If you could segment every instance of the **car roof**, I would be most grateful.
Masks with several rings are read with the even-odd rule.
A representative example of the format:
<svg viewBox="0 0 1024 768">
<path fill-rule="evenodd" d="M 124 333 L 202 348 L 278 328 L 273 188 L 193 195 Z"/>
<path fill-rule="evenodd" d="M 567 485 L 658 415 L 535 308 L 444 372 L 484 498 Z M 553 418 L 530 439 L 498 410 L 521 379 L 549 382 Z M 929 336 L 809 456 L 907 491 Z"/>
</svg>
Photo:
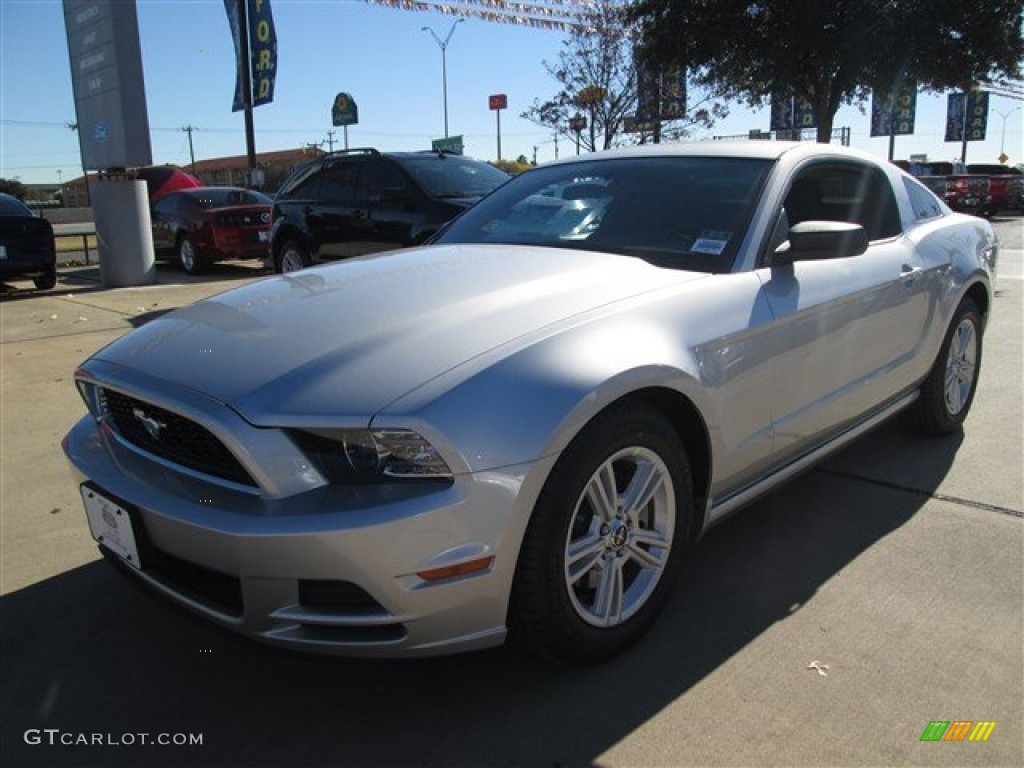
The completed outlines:
<svg viewBox="0 0 1024 768">
<path fill-rule="evenodd" d="M 622 158 L 653 157 L 695 157 L 744 158 L 777 160 L 784 155 L 815 157 L 828 156 L 852 158 L 877 162 L 876 158 L 867 153 L 848 148 L 813 142 L 795 142 L 758 140 L 736 141 L 712 141 L 703 141 L 666 143 L 654 145 L 644 145 L 608 150 L 552 161 L 544 165 L 569 164 L 583 161 Z"/>
</svg>

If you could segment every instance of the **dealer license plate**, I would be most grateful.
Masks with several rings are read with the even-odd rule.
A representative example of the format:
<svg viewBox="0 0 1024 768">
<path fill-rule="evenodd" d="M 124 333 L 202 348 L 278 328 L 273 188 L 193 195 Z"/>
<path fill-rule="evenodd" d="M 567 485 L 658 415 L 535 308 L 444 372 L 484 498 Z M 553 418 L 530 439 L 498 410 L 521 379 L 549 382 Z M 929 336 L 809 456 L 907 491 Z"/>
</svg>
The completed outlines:
<svg viewBox="0 0 1024 768">
<path fill-rule="evenodd" d="M 81 491 L 92 536 L 95 540 L 134 567 L 141 568 L 138 550 L 131 520 L 127 510 L 87 485 L 82 485 Z"/>
</svg>

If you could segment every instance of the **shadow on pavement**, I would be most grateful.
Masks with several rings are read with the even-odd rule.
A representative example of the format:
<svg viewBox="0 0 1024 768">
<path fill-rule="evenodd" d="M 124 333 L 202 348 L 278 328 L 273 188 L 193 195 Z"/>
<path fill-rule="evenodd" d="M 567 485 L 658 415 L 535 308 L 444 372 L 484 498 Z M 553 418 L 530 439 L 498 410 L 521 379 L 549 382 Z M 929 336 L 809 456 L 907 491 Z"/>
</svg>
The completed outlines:
<svg viewBox="0 0 1024 768">
<path fill-rule="evenodd" d="M 36 290 L 30 280 L 0 283 L 0 300 L 5 301 L 30 299 L 38 297 L 63 296 L 70 292 L 77 295 L 112 290 L 103 286 L 100 267 L 97 263 L 89 266 L 60 267 L 58 271 L 58 282 L 55 288 L 48 290 Z M 211 263 L 203 274 L 193 276 L 185 274 L 177 265 L 157 262 L 157 285 L 186 285 L 234 279 L 251 279 L 255 277 L 268 277 L 274 274 L 258 261 L 228 261 Z"/>
<path fill-rule="evenodd" d="M 397 662 L 339 660 L 284 652 L 237 638 L 139 591 L 104 562 L 91 563 L 0 599 L 3 701 L 0 763 L 6 765 L 368 766 L 590 765 L 764 632 L 811 601 L 823 585 L 867 549 L 910 520 L 947 473 L 960 441 L 929 442 L 928 452 L 898 426 L 890 426 L 856 446 L 864 480 L 826 469 L 813 471 L 713 530 L 691 553 L 678 589 L 651 633 L 627 654 L 602 666 L 580 670 L 541 661 L 510 647 L 459 657 Z M 72 746 L 26 745 L 25 730 L 50 728 L 73 734 L 202 733 L 202 746 Z M 873 470 L 893 452 L 912 470 L 917 490 L 909 492 L 871 481 Z"/>
</svg>

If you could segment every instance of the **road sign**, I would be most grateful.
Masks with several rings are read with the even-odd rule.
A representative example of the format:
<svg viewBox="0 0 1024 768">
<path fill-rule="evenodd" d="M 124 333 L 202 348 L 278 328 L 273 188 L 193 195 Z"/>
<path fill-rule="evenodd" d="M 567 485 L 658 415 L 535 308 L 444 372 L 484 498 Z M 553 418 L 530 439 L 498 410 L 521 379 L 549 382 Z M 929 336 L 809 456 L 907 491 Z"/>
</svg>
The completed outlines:
<svg viewBox="0 0 1024 768">
<path fill-rule="evenodd" d="M 489 96 L 489 109 L 494 110 L 507 109 L 507 94 L 494 94 Z"/>
<path fill-rule="evenodd" d="M 356 103 L 350 94 L 341 92 L 336 95 L 332 108 L 332 122 L 334 126 L 346 126 L 358 123 L 358 108 Z"/>
<path fill-rule="evenodd" d="M 439 152 L 448 152 L 453 154 L 462 155 L 464 149 L 463 136 L 461 135 L 432 140 L 432 150 Z"/>
</svg>

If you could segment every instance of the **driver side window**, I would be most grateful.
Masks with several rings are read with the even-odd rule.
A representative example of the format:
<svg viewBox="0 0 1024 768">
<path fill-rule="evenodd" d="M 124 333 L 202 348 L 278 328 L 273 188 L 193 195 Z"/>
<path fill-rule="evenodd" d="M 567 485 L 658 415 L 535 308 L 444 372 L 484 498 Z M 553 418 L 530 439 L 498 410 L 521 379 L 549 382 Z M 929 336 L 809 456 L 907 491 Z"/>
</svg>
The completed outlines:
<svg viewBox="0 0 1024 768">
<path fill-rule="evenodd" d="M 837 163 L 811 166 L 800 173 L 791 185 L 784 202 L 784 215 L 787 221 L 787 228 L 805 221 L 833 221 L 859 224 L 864 227 L 870 242 L 898 236 L 902 230 L 897 203 L 888 178 L 877 168 L 855 163 Z"/>
</svg>

